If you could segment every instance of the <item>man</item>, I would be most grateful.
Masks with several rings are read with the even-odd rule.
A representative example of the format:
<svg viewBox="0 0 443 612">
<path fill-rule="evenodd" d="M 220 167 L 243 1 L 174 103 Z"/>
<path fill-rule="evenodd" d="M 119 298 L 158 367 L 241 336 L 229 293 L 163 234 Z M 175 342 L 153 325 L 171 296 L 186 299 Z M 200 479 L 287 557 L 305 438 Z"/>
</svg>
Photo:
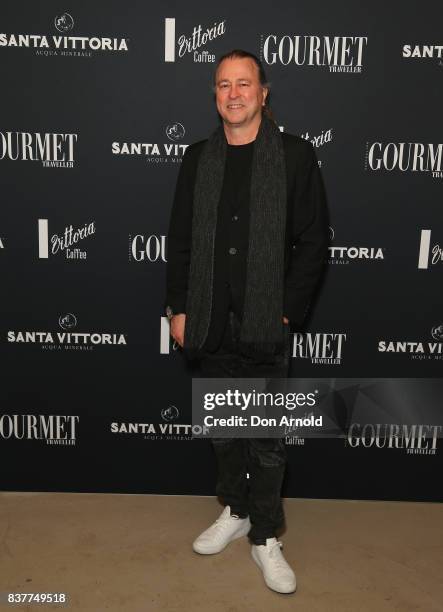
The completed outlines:
<svg viewBox="0 0 443 612">
<path fill-rule="evenodd" d="M 288 375 L 291 327 L 295 331 L 301 327 L 320 277 L 327 252 L 328 224 L 324 191 L 314 150 L 311 144 L 298 137 L 281 132 L 271 117 L 268 105 L 269 86 L 261 63 L 255 55 L 241 50 L 235 50 L 219 58 L 214 77 L 215 102 L 223 124 L 207 139 L 187 147 L 179 173 L 169 227 L 166 309 L 172 336 L 189 358 L 198 358 L 203 376 L 220 377 L 282 378 Z M 295 592 L 296 576 L 282 555 L 276 533 L 285 522 L 280 494 L 286 460 L 285 446 L 282 439 L 240 439 L 226 438 L 212 440 L 218 463 L 217 495 L 223 500 L 225 508 L 219 518 L 194 541 L 193 549 L 200 554 L 213 554 L 222 551 L 230 541 L 247 534 L 252 544 L 252 557 L 262 570 L 266 584 L 273 590 L 283 593 Z"/>
</svg>

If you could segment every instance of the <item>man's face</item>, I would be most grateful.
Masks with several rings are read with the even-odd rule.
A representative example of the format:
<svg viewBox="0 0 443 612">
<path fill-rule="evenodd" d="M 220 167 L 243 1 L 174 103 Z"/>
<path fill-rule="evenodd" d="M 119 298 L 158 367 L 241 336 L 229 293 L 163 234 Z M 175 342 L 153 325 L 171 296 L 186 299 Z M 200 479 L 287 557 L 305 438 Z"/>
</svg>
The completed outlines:
<svg viewBox="0 0 443 612">
<path fill-rule="evenodd" d="M 236 126 L 246 126 L 253 122 L 256 117 L 261 115 L 261 109 L 266 97 L 268 90 L 260 85 L 258 68 L 251 58 L 229 58 L 222 61 L 217 71 L 215 88 L 216 94 L 216 106 L 224 122 L 229 125 Z"/>
</svg>

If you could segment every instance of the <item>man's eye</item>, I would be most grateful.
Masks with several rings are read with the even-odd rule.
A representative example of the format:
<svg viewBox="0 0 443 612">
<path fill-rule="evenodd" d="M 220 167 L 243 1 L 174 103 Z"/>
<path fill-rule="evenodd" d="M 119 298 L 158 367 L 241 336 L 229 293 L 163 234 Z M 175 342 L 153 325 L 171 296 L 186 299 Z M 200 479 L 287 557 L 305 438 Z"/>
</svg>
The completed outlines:
<svg viewBox="0 0 443 612">
<path fill-rule="evenodd" d="M 239 85 L 244 86 L 249 86 L 249 83 L 242 83 Z"/>
</svg>

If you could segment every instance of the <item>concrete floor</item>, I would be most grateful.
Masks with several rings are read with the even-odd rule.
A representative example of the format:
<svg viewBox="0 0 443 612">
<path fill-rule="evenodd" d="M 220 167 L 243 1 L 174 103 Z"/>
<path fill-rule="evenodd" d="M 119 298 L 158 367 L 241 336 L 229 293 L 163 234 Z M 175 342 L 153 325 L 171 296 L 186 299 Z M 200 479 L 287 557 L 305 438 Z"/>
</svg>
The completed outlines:
<svg viewBox="0 0 443 612">
<path fill-rule="evenodd" d="M 288 529 L 282 536 L 285 556 L 296 572 L 298 585 L 296 594 L 282 595 L 270 591 L 264 584 L 261 572 L 250 557 L 250 547 L 245 537 L 235 541 L 219 555 L 201 556 L 192 551 L 191 541 L 218 516 L 222 508 L 213 497 L 55 493 L 0 493 L 0 592 L 66 592 L 71 602 L 65 609 L 87 611 L 258 612 L 296 610 L 300 612 L 326 612 L 443 611 L 443 507 L 439 504 L 289 499 L 284 500 Z M 12 610 L 64 609 L 55 605 L 7 606 L 1 603 L 0 608 Z"/>
</svg>

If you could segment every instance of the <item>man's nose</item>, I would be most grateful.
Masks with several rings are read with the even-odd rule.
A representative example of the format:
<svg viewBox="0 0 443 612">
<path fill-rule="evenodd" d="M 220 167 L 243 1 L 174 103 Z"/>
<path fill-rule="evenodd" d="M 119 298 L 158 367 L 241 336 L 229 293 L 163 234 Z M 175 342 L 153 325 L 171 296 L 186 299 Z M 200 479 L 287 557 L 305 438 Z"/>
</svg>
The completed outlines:
<svg viewBox="0 0 443 612">
<path fill-rule="evenodd" d="M 238 97 L 239 93 L 239 90 L 237 86 L 236 85 L 232 85 L 229 92 L 229 96 L 230 98 L 234 98 Z"/>
</svg>

